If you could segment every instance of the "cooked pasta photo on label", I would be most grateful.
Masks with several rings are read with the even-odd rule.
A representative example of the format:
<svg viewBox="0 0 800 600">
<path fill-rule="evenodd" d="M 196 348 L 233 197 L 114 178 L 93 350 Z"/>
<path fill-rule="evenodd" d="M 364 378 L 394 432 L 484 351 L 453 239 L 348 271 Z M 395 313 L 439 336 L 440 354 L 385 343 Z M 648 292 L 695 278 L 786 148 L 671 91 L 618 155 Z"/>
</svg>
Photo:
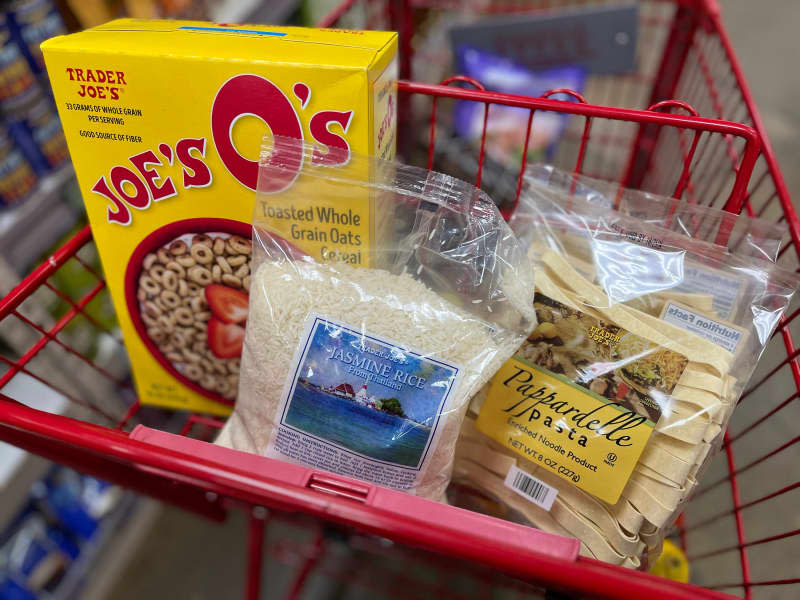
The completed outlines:
<svg viewBox="0 0 800 600">
<path fill-rule="evenodd" d="M 535 293 L 534 306 L 539 324 L 520 349 L 517 356 L 553 373 L 564 375 L 567 379 L 595 394 L 619 403 L 624 407 L 656 423 L 664 410 L 669 408 L 669 396 L 687 363 L 686 357 L 647 341 L 609 321 L 598 319 L 560 303 L 541 293 Z"/>
<path fill-rule="evenodd" d="M 311 315 L 308 334 L 301 342 L 301 351 L 279 407 L 279 423 L 267 453 L 394 488 L 406 489 L 412 485 L 424 464 L 444 415 L 441 410 L 455 385 L 459 368 L 424 356 L 419 353 L 328 319 Z"/>
</svg>

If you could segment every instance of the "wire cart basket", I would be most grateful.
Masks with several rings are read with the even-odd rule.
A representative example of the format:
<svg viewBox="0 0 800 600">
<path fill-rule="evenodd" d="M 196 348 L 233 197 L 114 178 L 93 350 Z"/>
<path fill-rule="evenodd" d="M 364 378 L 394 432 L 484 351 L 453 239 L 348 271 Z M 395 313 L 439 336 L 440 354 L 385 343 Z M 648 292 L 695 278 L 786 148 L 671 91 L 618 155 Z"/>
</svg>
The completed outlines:
<svg viewBox="0 0 800 600">
<path fill-rule="evenodd" d="M 117 334 L 88 310 L 92 303 L 107 301 L 104 277 L 90 262 L 94 251 L 91 232 L 87 226 L 0 300 L 0 337 L 13 341 L 0 357 L 0 439 L 36 454 L 207 517 L 221 521 L 229 510 L 244 509 L 250 517 L 245 597 L 260 598 L 264 556 L 296 565 L 296 576 L 285 597 L 297 598 L 313 573 L 346 580 L 379 596 L 492 598 L 502 590 L 510 597 L 709 599 L 798 597 L 800 571 L 776 573 L 775 556 L 796 556 L 800 550 L 797 510 L 798 468 L 792 458 L 800 436 L 789 426 L 800 395 L 800 366 L 794 340 L 798 308 L 784 317 L 736 411 L 722 449 L 677 525 L 675 531 L 693 566 L 697 585 L 685 585 L 581 557 L 567 548 L 539 547 L 523 527 L 364 484 L 356 485 L 323 472 L 255 458 L 226 463 L 224 451 L 199 440 L 211 440 L 224 421 L 200 414 L 170 413 L 140 406 L 124 364 L 124 350 Z M 436 169 L 448 162 L 447 107 L 458 100 L 485 104 L 481 144 L 463 158 L 476 185 L 487 184 L 485 131 L 496 106 L 520 107 L 529 113 L 525 147 L 518 170 L 503 175 L 511 184 L 510 202 L 502 206 L 507 216 L 520 190 L 534 113 L 547 111 L 572 115 L 553 161 L 560 168 L 740 213 L 787 223 L 791 236 L 781 248 L 779 264 L 798 269 L 800 223 L 714 0 L 641 1 L 638 12 L 640 38 L 636 72 L 593 78 L 584 95 L 559 89 L 537 98 L 489 92 L 477 82 L 458 76 L 436 85 L 412 81 L 412 71 L 431 58 L 419 56 L 418 18 L 422 11 L 480 10 L 483 3 L 504 12 L 546 9 L 576 2 L 539 0 L 461 3 L 454 0 L 390 0 L 386 2 L 341 2 L 321 26 L 397 29 L 401 34 L 399 147 L 405 159 Z M 23 375 L 51 388 L 70 401 L 62 414 L 36 409 L 37 397 L 11 396 L 12 380 Z M 367 576 L 335 562 L 330 549 L 342 542 L 359 554 L 381 557 Z M 311 535 L 265 542 L 266 525 L 280 519 L 306 528 Z M 81 270 L 92 282 L 77 294 L 62 289 L 58 273 Z M 42 296 L 57 298 L 63 308 L 56 319 L 38 309 Z M 102 339 L 102 351 L 87 346 L 80 333 L 90 328 Z M 770 445 L 756 444 L 753 432 L 769 428 L 773 435 Z M 412 568 L 391 569 L 397 556 Z"/>
</svg>

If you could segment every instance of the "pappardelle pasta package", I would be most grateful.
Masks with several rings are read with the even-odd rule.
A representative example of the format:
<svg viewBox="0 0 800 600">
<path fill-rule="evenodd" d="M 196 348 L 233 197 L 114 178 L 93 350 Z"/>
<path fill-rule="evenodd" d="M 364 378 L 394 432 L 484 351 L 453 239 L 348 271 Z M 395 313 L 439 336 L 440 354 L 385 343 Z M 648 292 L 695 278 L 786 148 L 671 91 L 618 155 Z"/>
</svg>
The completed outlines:
<svg viewBox="0 0 800 600">
<path fill-rule="evenodd" d="M 530 194 L 544 195 L 556 199 L 560 196 L 577 197 L 642 221 L 648 226 L 655 225 L 689 237 L 725 246 L 731 253 L 776 261 L 782 242 L 789 238 L 788 226 L 783 224 L 736 214 L 704 205 L 633 189 L 625 188 L 616 183 L 560 170 L 552 166 L 537 163 L 527 166 L 524 176 L 525 185 Z"/>
<path fill-rule="evenodd" d="M 501 502 L 510 516 L 548 531 L 580 538 L 583 554 L 620 565 L 639 567 L 659 552 L 664 535 L 697 485 L 754 367 L 799 284 L 797 276 L 768 261 L 729 253 L 726 248 L 688 237 L 567 194 L 536 193 L 536 187 L 527 187 L 509 225 L 528 249 L 536 273 L 534 306 L 539 324 L 515 354 L 473 400 L 458 443 L 454 480 Z M 688 277 L 704 283 L 686 286 Z"/>
<path fill-rule="evenodd" d="M 450 477 L 456 440 L 469 400 L 513 353 L 535 326 L 532 272 L 524 249 L 484 192 L 446 175 L 276 137 L 264 144 L 253 230 L 253 273 L 236 408 L 216 442 L 223 445 L 318 468 L 437 500 L 442 498 Z M 349 248 L 363 248 L 359 257 L 335 251 L 348 225 L 381 231 L 365 249 L 352 229 L 346 243 Z M 355 196 L 369 203 L 364 213 L 370 222 L 353 223 L 354 216 L 345 209 Z M 307 242 L 303 251 L 295 245 L 301 239 Z"/>
</svg>

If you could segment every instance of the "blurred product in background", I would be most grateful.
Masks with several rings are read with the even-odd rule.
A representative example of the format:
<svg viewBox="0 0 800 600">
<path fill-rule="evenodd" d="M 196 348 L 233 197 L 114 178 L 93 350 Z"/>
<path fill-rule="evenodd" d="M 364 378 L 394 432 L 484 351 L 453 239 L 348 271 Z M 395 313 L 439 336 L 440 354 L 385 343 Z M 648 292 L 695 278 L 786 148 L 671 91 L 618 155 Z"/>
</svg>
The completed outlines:
<svg viewBox="0 0 800 600">
<path fill-rule="evenodd" d="M 0 107 L 5 112 L 14 112 L 18 110 L 20 105 L 28 102 L 30 96 L 37 88 L 37 80 L 33 71 L 12 34 L 12 26 L 9 12 L 4 11 L 0 17 L 2 21 L 0 28 L 0 41 L 2 41 L 2 48 L 0 48 Z"/>
<path fill-rule="evenodd" d="M 42 53 L 39 47 L 44 40 L 67 32 L 64 22 L 56 6 L 52 0 L 18 0 L 11 3 L 7 10 L 7 17 L 10 27 L 11 36 L 19 46 L 21 51 L 34 73 L 40 76 L 45 73 L 45 68 Z M 46 76 L 41 80 L 46 81 Z"/>
<path fill-rule="evenodd" d="M 0 584 L 0 590 L 3 590 L 3 598 L 37 598 L 37 592 L 44 591 L 52 592 L 62 579 L 68 566 L 79 553 L 76 543 L 56 525 L 49 525 L 44 516 L 36 510 L 35 506 L 29 505 L 19 520 L 13 526 L 1 550 L 6 581 Z"/>
<path fill-rule="evenodd" d="M 33 486 L 32 495 L 40 511 L 47 516 L 50 521 L 59 523 L 78 539 L 89 540 L 95 533 L 101 520 L 111 511 L 118 501 L 121 493 L 120 489 L 109 484 L 78 473 L 69 469 L 57 468 L 47 477 Z"/>
<path fill-rule="evenodd" d="M 65 139 L 49 90 L 39 45 L 43 40 L 66 32 L 63 20 L 54 3 L 49 0 L 27 0 L 4 3 L 0 24 L 0 131 L 0 206 L 6 207 L 18 204 L 34 192 L 41 178 L 68 162 L 69 157 Z"/>
<path fill-rule="evenodd" d="M 627 96 L 619 102 L 627 106 L 641 106 L 648 98 L 634 97 L 634 93 L 648 95 L 650 90 L 641 85 L 630 91 L 613 87 L 613 82 L 639 71 L 648 45 L 640 43 L 642 10 L 638 3 L 623 2 L 593 3 L 522 1 L 471 0 L 462 2 L 430 3 L 412 8 L 410 23 L 398 23 L 391 13 L 381 16 L 371 3 L 360 3 L 361 9 L 347 13 L 356 28 L 372 21 L 377 29 L 392 26 L 409 27 L 414 31 L 408 72 L 401 71 L 401 78 L 430 83 L 439 82 L 454 74 L 467 75 L 472 82 L 454 81 L 448 85 L 472 89 L 475 82 L 487 90 L 537 98 L 549 90 L 569 89 L 579 94 L 549 94 L 552 99 L 580 103 L 582 95 L 602 104 L 612 91 Z M 501 208 L 510 209 L 516 195 L 517 177 L 528 132 L 530 110 L 492 105 L 488 111 L 486 138 L 481 171 L 481 186 Z M 440 99 L 437 104 L 437 118 L 433 166 L 438 169 L 469 181 L 475 178 L 485 112 L 483 103 Z M 582 118 L 538 109 L 532 118 L 526 160 L 557 163 L 576 152 L 585 122 Z M 429 139 L 430 99 L 417 94 L 399 111 L 406 122 L 400 132 L 414 132 L 400 137 L 400 154 L 409 161 L 425 161 Z M 611 134 L 612 123 L 594 123 L 592 134 Z M 610 152 L 608 159 L 623 165 L 627 157 Z"/>
<path fill-rule="evenodd" d="M 69 17 L 75 21 L 76 27 L 71 28 L 73 31 L 97 26 L 114 19 L 122 17 L 145 18 L 178 18 L 204 20 L 212 18 L 211 9 L 222 6 L 236 12 L 237 5 L 246 6 L 256 6 L 261 3 L 248 0 L 62 0 L 65 10 L 70 13 Z M 222 18 L 217 21 L 241 22 L 241 19 L 228 19 Z M 233 17 L 239 16 L 232 13 Z"/>
<path fill-rule="evenodd" d="M 555 89 L 568 89 L 580 93 L 584 90 L 585 69 L 579 66 L 567 65 L 534 71 L 507 58 L 468 46 L 460 46 L 457 51 L 458 65 L 457 71 L 480 82 L 488 89 L 504 93 L 536 97 Z M 511 165 L 519 165 L 528 135 L 527 123 L 530 111 L 524 108 L 493 107 L 492 119 L 487 123 L 486 150 L 493 159 Z M 527 155 L 529 161 L 550 160 L 563 134 L 569 118 L 568 114 L 539 111 L 534 115 Z M 462 100 L 455 106 L 454 121 L 455 133 L 475 144 L 480 144 L 485 110 L 482 104 Z"/>
<path fill-rule="evenodd" d="M 17 514 L 0 534 L 0 597 L 4 600 L 33 600 L 47 598 L 81 597 L 75 583 L 83 579 L 83 574 L 75 571 L 85 569 L 84 557 L 92 552 L 105 522 L 116 513 L 124 514 L 130 507 L 130 501 L 118 487 L 62 467 L 54 467 L 32 487 L 29 498 Z"/>
<path fill-rule="evenodd" d="M 20 107 L 17 112 L 4 115 L 12 138 L 22 150 L 26 157 L 33 166 L 37 173 L 44 174 L 56 168 L 67 161 L 69 156 L 65 139 L 61 124 L 52 101 L 41 93 L 32 98 L 30 103 Z"/>
<path fill-rule="evenodd" d="M 15 145 L 6 128 L 0 124 L 0 207 L 13 205 L 26 196 L 36 187 L 37 177 L 27 160 Z"/>
<path fill-rule="evenodd" d="M 552 10 L 542 10 L 531 3 L 528 12 L 506 15 L 486 16 L 474 22 L 454 25 L 450 30 L 450 38 L 454 51 L 465 45 L 504 56 L 529 69 L 536 70 L 565 65 L 578 65 L 595 74 L 619 74 L 633 71 L 636 67 L 635 56 L 637 33 L 638 4 L 625 2 L 618 4 L 552 7 Z"/>
</svg>

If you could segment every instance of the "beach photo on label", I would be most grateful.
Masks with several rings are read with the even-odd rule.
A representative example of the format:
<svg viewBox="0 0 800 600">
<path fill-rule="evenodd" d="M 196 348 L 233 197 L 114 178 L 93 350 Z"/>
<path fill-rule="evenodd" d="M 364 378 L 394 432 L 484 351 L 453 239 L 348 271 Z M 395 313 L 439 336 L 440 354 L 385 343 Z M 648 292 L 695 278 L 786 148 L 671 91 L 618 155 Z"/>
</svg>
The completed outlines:
<svg viewBox="0 0 800 600">
<path fill-rule="evenodd" d="M 441 408 L 452 386 L 457 369 L 395 346 L 341 325 L 317 318 L 312 327 L 282 418 L 284 424 L 322 441 L 363 457 L 404 467 L 419 468 L 440 419 Z"/>
</svg>

